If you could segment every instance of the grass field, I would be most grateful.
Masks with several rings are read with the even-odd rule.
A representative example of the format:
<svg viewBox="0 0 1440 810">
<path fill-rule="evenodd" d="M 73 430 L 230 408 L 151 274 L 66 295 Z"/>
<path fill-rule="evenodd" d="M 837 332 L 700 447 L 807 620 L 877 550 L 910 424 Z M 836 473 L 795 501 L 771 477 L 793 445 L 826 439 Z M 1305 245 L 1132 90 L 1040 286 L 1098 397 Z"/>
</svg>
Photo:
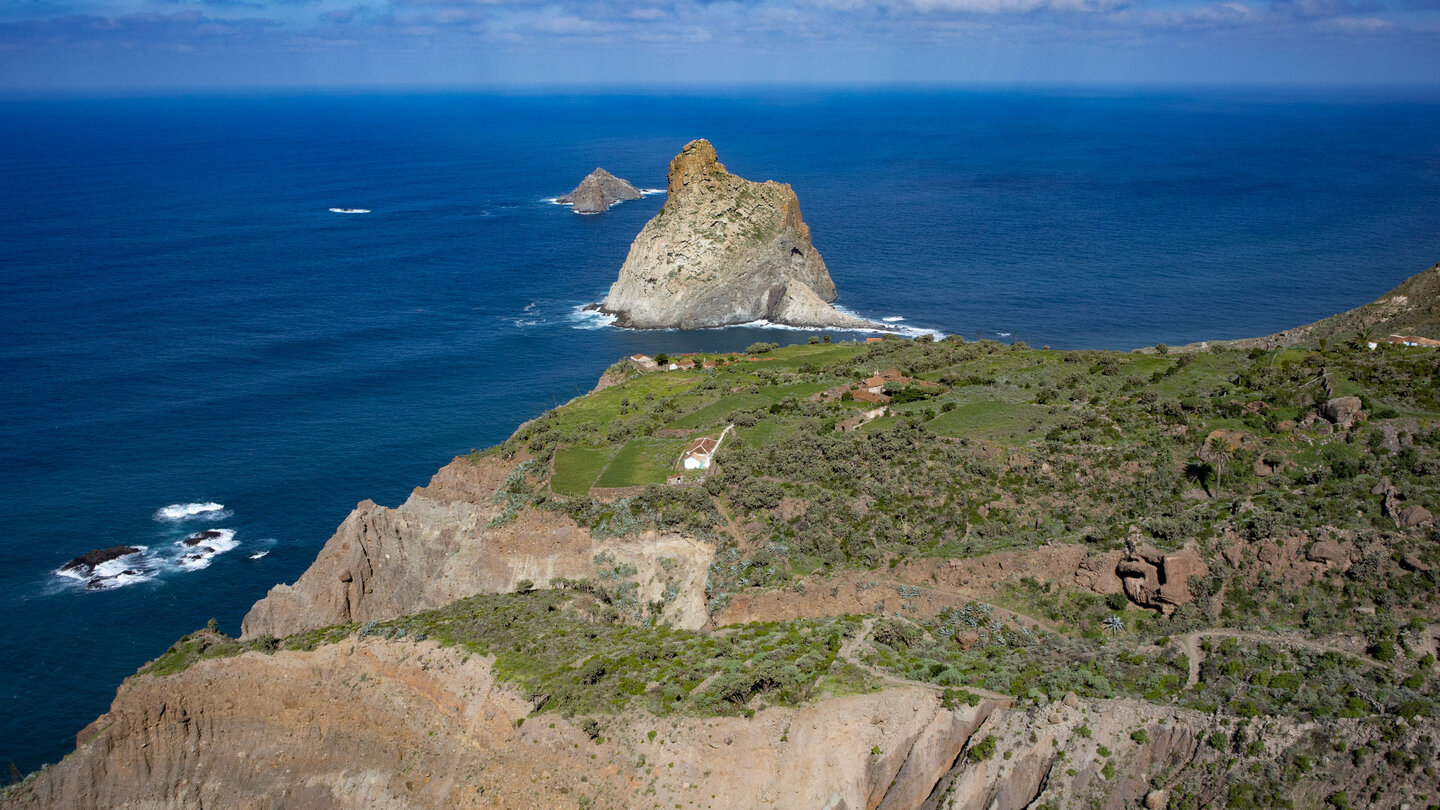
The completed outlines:
<svg viewBox="0 0 1440 810">
<path fill-rule="evenodd" d="M 599 477 L 596 485 L 602 487 L 624 487 L 663 484 L 668 476 L 675 468 L 675 463 L 690 440 L 683 438 L 664 438 L 640 437 L 629 440 L 614 456 Z"/>
<path fill-rule="evenodd" d="M 1044 407 L 1031 404 L 994 401 L 980 401 L 966 404 L 942 414 L 927 425 L 938 434 L 953 437 L 976 438 L 1009 443 L 1021 443 L 1044 435 L 1053 420 Z"/>
<path fill-rule="evenodd" d="M 614 452 L 612 448 L 604 447 L 563 447 L 556 450 L 554 461 L 554 473 L 550 482 L 551 490 L 559 494 L 584 497 L 609 462 Z"/>
</svg>

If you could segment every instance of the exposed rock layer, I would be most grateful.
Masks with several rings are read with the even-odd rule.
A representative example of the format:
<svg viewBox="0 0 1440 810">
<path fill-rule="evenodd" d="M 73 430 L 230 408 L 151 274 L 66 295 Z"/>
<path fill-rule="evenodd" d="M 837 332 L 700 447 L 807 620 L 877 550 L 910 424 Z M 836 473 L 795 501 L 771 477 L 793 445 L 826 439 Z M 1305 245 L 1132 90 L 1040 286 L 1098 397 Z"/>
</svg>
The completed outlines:
<svg viewBox="0 0 1440 810">
<path fill-rule="evenodd" d="M 615 176 L 603 168 L 596 168 L 591 174 L 584 178 L 574 190 L 557 198 L 557 202 L 571 205 L 574 212 L 578 214 L 602 213 L 617 202 L 641 199 L 643 194 L 629 182 Z"/>
<path fill-rule="evenodd" d="M 846 328 L 876 328 L 875 324 L 836 311 L 829 303 L 836 299 L 836 288 L 800 214 L 798 199 L 789 185 L 772 182 L 751 182 L 727 172 L 709 141 L 697 140 L 686 145 L 669 166 L 667 202 L 657 216 L 647 223 L 635 240 L 602 309 L 617 316 L 617 325 L 636 328 L 706 328 L 764 320 L 799 326 Z"/>
<path fill-rule="evenodd" d="M 249 611 L 242 624 L 242 639 L 268 634 L 281 637 L 307 629 L 351 622 L 382 621 L 417 611 L 436 608 L 473 594 L 511 592 L 522 579 L 544 588 L 554 579 L 593 577 L 595 555 L 602 553 L 635 568 L 640 597 L 645 603 L 660 598 L 669 583 L 679 588 L 681 596 L 666 608 L 665 618 L 677 626 L 695 628 L 705 623 L 704 581 L 714 551 L 710 545 L 672 533 L 647 532 L 633 538 L 598 541 L 564 515 L 524 510 L 510 522 L 498 521 L 506 509 L 494 496 L 515 464 L 489 457 L 473 460 L 461 457 L 439 471 L 427 487 L 417 488 L 402 506 L 392 509 L 361 501 L 319 553 L 315 561 L 294 585 L 277 585 Z M 673 561 L 668 569 L 661 560 Z"/>
</svg>

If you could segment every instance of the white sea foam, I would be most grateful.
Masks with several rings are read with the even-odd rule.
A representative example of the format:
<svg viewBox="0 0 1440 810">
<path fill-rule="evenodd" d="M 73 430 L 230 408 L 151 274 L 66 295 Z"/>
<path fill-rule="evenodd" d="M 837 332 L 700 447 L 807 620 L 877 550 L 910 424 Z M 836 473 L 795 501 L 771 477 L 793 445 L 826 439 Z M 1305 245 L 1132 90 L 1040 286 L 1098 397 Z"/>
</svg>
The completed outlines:
<svg viewBox="0 0 1440 810">
<path fill-rule="evenodd" d="M 182 551 L 175 559 L 175 564 L 183 570 L 190 571 L 200 570 L 209 566 L 214 557 L 234 549 L 240 544 L 235 539 L 235 531 L 230 529 L 215 529 L 196 533 L 174 544 Z"/>
<path fill-rule="evenodd" d="M 743 327 L 769 329 L 785 331 L 818 332 L 891 333 L 913 338 L 923 335 L 931 335 L 937 340 L 944 338 L 945 333 L 930 328 L 907 325 L 885 325 L 871 321 L 875 325 L 871 327 L 845 328 L 800 326 L 775 323 L 764 319 L 717 327 L 702 327 L 706 330 L 713 330 Z M 575 329 L 602 329 L 613 325 L 617 319 L 614 315 L 587 308 L 589 304 L 573 306 L 569 319 Z M 831 305 L 840 313 L 863 320 L 870 319 L 838 305 Z M 650 331 L 657 332 L 680 331 L 675 329 L 655 329 Z M 904 320 L 901 316 L 883 318 L 891 323 L 897 318 Z"/>
<path fill-rule="evenodd" d="M 221 514 L 225 510 L 223 504 L 212 502 L 192 502 L 194 503 L 175 504 L 169 505 L 157 510 L 153 517 L 158 521 L 178 521 L 196 518 L 207 519 L 214 519 L 222 516 Z"/>
<path fill-rule="evenodd" d="M 905 316 L 888 316 L 881 319 L 884 322 L 891 323 L 898 322 L 906 320 Z"/>
<path fill-rule="evenodd" d="M 268 550 L 264 550 L 252 554 L 248 556 L 248 559 L 254 560 L 258 560 L 266 556 L 270 553 Z"/>
<path fill-rule="evenodd" d="M 997 332 L 997 335 L 1001 337 L 1007 337 L 1012 336 L 1012 332 Z"/>
<path fill-rule="evenodd" d="M 667 189 L 657 188 L 640 189 L 642 195 L 648 196 L 667 193 Z"/>
<path fill-rule="evenodd" d="M 567 319 L 571 322 L 572 328 L 590 330 L 606 328 L 613 325 L 617 319 L 615 315 L 588 308 L 589 304 L 582 304 L 574 307 Z"/>
</svg>

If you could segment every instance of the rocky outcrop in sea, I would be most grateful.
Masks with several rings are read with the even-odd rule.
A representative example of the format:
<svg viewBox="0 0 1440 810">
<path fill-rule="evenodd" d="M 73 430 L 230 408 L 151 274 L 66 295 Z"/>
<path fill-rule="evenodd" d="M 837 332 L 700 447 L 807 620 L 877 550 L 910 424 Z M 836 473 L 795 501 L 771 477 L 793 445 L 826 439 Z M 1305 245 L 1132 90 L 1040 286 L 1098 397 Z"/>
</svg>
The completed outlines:
<svg viewBox="0 0 1440 810">
<path fill-rule="evenodd" d="M 707 328 L 761 321 L 796 326 L 851 329 L 874 329 L 886 327 L 835 310 L 831 304 L 837 297 L 835 286 L 802 218 L 796 194 L 788 184 L 749 181 L 728 172 L 707 140 L 694 140 L 670 162 L 666 204 L 634 240 L 626 260 L 600 309 L 617 317 L 616 325 L 633 328 Z"/>
<path fill-rule="evenodd" d="M 574 212 L 578 214 L 591 214 L 602 213 L 617 202 L 641 199 L 644 195 L 633 184 L 612 174 L 603 168 L 596 168 L 591 174 L 584 178 L 574 190 L 557 198 L 555 202 L 571 205 Z"/>
</svg>

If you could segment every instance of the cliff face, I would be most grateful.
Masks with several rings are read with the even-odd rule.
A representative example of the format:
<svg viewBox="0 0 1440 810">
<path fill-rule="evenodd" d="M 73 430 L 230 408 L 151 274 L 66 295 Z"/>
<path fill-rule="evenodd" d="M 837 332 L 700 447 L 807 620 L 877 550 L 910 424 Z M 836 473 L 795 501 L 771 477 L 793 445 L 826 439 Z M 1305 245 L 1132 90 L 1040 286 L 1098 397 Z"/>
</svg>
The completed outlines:
<svg viewBox="0 0 1440 810">
<path fill-rule="evenodd" d="M 570 204 L 576 214 L 592 214 L 605 212 L 611 206 L 622 201 L 642 199 L 643 194 L 626 180 L 619 178 L 602 168 L 597 168 L 580 182 L 570 193 L 558 197 L 556 201 L 563 204 Z"/>
<path fill-rule="evenodd" d="M 394 510 L 366 501 L 360 503 L 321 550 L 315 561 L 294 585 L 278 585 L 252 607 L 242 623 L 242 639 L 268 634 L 281 637 L 308 629 L 352 622 L 382 621 L 421 610 L 436 608 L 474 594 L 511 592 L 522 579 L 544 588 L 555 578 L 584 578 L 594 576 L 596 555 L 604 554 L 615 561 L 609 565 L 629 565 L 643 602 L 659 599 L 668 587 L 678 588 L 680 596 L 666 607 L 665 618 L 677 627 L 696 628 L 705 623 L 704 581 L 713 552 L 711 545 L 673 533 L 645 532 L 636 537 L 598 541 L 563 514 L 525 510 L 506 522 L 503 489 L 508 477 L 515 481 L 517 463 L 491 458 L 460 458 L 440 470 L 426 487 L 416 489 L 405 503 Z"/>
<path fill-rule="evenodd" d="M 709 141 L 697 140 L 687 144 L 669 165 L 668 198 L 662 210 L 639 233 L 601 309 L 617 316 L 618 325 L 637 328 L 705 328 L 765 320 L 792 325 L 843 328 L 873 328 L 877 325 L 840 313 L 828 304 L 836 299 L 835 286 L 802 218 L 796 195 L 788 184 L 751 182 L 727 172 Z"/>
<path fill-rule="evenodd" d="M 933 690 L 903 685 L 868 694 L 828 698 L 800 708 L 768 708 L 750 717 L 660 717 L 630 710 L 589 726 L 585 719 L 532 713 L 533 705 L 494 677 L 492 659 L 429 643 L 354 637 L 310 651 L 288 651 L 201 662 L 167 677 L 134 676 L 121 687 L 110 710 L 78 735 L 75 754 L 31 780 L 5 802 L 7 808 L 294 808 L 623 808 L 676 805 L 720 808 L 803 807 L 836 810 L 1015 810 L 1036 806 L 1165 807 L 1169 788 L 1184 783 L 1204 806 L 1224 800 L 1226 786 L 1245 776 L 1232 751 L 1214 749 L 1212 734 L 1238 732 L 1218 717 L 1134 701 L 1066 700 L 1022 710 L 992 701 L 946 710 Z M 1292 789 L 1297 806 L 1317 806 L 1338 787 L 1357 791 L 1376 771 L 1369 765 L 1315 774 Z M 1252 738 L 1274 753 L 1317 734 L 1315 728 L 1272 720 Z M 1320 732 L 1325 747 L 1344 739 L 1356 750 L 1386 732 L 1357 721 L 1332 723 Z M 1434 721 L 1419 720 L 1397 733 L 1405 740 L 1437 732 Z"/>
</svg>

